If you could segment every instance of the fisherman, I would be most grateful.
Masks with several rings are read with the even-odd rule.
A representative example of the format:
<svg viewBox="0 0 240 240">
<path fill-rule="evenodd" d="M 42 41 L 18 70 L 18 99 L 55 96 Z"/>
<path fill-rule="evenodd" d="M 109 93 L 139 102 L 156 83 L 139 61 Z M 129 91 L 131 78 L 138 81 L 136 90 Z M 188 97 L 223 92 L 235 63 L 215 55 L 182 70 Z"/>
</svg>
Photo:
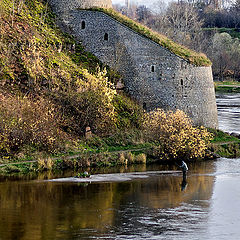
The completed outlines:
<svg viewBox="0 0 240 240">
<path fill-rule="evenodd" d="M 188 168 L 187 164 L 183 161 L 181 161 L 181 165 L 179 166 L 182 170 L 183 176 L 183 181 L 186 181 Z"/>
</svg>

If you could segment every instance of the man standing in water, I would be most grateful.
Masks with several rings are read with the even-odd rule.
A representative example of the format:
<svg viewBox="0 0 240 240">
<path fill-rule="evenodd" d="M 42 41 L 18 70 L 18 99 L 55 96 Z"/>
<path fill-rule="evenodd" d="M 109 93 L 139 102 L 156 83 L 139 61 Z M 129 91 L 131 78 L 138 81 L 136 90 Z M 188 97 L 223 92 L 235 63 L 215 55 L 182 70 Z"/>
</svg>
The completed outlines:
<svg viewBox="0 0 240 240">
<path fill-rule="evenodd" d="M 183 178 L 181 186 L 181 191 L 184 191 L 186 189 L 187 185 L 187 180 L 186 182 L 187 176 L 188 167 L 187 164 L 183 161 L 181 161 L 180 165 L 176 163 L 182 170 L 183 176 Z"/>
<path fill-rule="evenodd" d="M 183 181 L 186 182 L 188 168 L 187 164 L 183 161 L 182 161 L 180 166 L 178 166 L 182 169 L 183 175 Z"/>
</svg>

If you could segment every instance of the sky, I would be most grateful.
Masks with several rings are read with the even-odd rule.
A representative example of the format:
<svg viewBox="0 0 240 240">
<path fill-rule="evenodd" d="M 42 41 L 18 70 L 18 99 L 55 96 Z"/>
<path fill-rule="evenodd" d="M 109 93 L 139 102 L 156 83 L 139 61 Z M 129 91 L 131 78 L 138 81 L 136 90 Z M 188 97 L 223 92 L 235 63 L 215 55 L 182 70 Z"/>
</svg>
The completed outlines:
<svg viewBox="0 0 240 240">
<path fill-rule="evenodd" d="M 130 0 L 130 1 L 135 3 L 139 5 L 144 5 L 153 10 L 153 11 L 156 10 L 155 7 L 157 5 L 153 4 L 155 3 L 159 0 Z M 112 0 L 113 5 L 114 4 L 118 4 L 125 5 L 125 0 Z M 166 6 L 168 2 L 173 1 L 171 0 L 163 0 L 166 4 Z"/>
<path fill-rule="evenodd" d="M 143 4 L 147 6 L 151 6 L 155 0 L 129 0 L 132 1 L 139 4 L 139 5 Z M 113 5 L 114 4 L 118 4 L 116 3 L 124 5 L 125 4 L 125 0 L 112 0 Z"/>
</svg>

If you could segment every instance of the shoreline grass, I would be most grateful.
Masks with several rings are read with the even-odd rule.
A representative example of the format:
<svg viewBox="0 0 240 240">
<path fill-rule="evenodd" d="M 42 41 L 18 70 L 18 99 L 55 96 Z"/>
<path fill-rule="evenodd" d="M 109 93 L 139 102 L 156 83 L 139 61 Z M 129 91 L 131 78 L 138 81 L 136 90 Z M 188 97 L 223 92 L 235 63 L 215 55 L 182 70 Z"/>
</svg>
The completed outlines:
<svg viewBox="0 0 240 240">
<path fill-rule="evenodd" d="M 226 92 L 231 93 L 231 92 L 235 93 L 239 93 L 240 91 L 240 82 L 234 81 L 216 81 L 214 82 L 215 90 L 218 92 Z"/>
</svg>

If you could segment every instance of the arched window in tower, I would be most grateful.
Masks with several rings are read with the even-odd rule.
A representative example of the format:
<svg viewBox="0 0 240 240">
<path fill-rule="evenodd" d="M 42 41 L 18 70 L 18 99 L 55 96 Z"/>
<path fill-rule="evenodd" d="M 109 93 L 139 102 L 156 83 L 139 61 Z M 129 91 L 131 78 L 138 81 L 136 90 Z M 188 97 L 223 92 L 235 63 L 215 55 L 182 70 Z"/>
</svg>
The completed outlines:
<svg viewBox="0 0 240 240">
<path fill-rule="evenodd" d="M 85 21 L 82 21 L 81 24 L 81 29 L 85 29 L 86 27 L 86 25 Z"/>
<path fill-rule="evenodd" d="M 109 40 L 109 36 L 108 33 L 105 33 L 104 38 L 105 41 L 108 41 Z"/>
<path fill-rule="evenodd" d="M 153 64 L 151 67 L 151 72 L 155 72 L 155 66 Z"/>
<path fill-rule="evenodd" d="M 181 86 L 183 86 L 183 79 L 181 79 Z"/>
</svg>

